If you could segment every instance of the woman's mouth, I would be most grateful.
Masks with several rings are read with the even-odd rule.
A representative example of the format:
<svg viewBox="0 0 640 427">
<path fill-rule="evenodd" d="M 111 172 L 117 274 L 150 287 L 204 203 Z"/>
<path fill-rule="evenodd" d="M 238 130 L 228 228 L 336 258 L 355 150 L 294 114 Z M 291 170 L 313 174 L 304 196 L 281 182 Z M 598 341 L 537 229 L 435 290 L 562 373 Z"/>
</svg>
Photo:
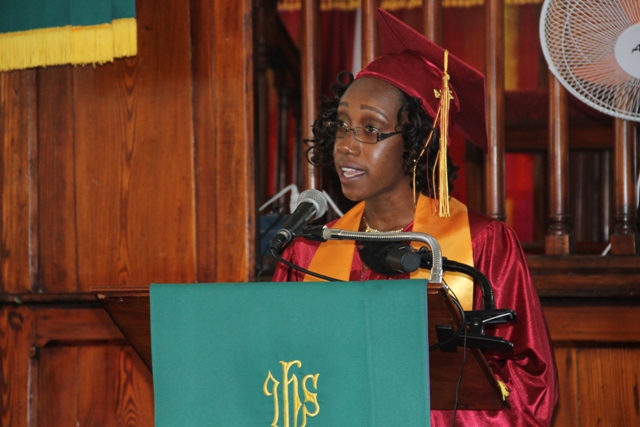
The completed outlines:
<svg viewBox="0 0 640 427">
<path fill-rule="evenodd" d="M 349 167 L 341 167 L 342 175 L 346 177 L 347 178 L 351 178 L 363 175 L 365 172 L 361 170 Z"/>
<path fill-rule="evenodd" d="M 366 173 L 364 170 L 359 169 L 351 167 L 341 166 L 343 167 L 339 167 L 339 171 L 340 181 L 344 184 L 349 183 L 358 179 Z"/>
</svg>

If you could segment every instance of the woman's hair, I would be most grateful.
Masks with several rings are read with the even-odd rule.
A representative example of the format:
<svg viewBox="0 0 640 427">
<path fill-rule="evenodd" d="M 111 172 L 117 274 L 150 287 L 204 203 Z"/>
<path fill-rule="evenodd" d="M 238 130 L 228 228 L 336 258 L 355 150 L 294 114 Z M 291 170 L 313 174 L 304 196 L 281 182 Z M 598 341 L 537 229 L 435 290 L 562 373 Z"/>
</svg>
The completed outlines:
<svg viewBox="0 0 640 427">
<path fill-rule="evenodd" d="M 333 97 L 324 96 L 321 101 L 321 106 L 318 116 L 312 125 L 313 139 L 305 140 L 310 146 L 307 151 L 310 164 L 321 167 L 333 167 L 334 138 L 329 130 L 325 128 L 325 122 L 336 120 L 339 101 L 354 79 L 351 73 L 343 71 L 338 75 L 337 82 L 331 86 Z M 419 99 L 409 96 L 403 91 L 399 89 L 402 95 L 402 104 L 397 115 L 398 124 L 402 122 L 402 118 L 406 116 L 407 120 L 403 125 L 404 152 L 402 159 L 402 165 L 406 175 L 412 176 L 415 160 L 419 157 L 425 143 L 433 127 L 433 121 L 421 107 Z M 420 158 L 416 170 L 416 190 L 430 197 L 435 197 L 433 190 L 439 188 L 438 175 L 433 172 L 439 148 L 439 133 L 435 130 L 427 150 Z M 453 190 L 453 182 L 457 177 L 458 167 L 453 164 L 451 158 L 447 155 L 449 192 Z M 432 178 L 436 182 L 431 182 Z"/>
</svg>

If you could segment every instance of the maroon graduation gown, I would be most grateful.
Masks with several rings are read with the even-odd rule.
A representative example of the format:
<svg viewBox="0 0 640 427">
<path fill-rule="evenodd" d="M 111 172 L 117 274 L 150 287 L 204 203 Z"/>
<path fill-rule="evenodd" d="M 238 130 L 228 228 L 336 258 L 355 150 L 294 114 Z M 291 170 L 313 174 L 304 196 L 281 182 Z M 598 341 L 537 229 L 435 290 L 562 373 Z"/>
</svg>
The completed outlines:
<svg viewBox="0 0 640 427">
<path fill-rule="evenodd" d="M 485 356 L 497 379 L 503 382 L 509 391 L 508 401 L 511 408 L 495 411 L 457 410 L 455 426 L 510 426 L 549 426 L 558 397 L 557 378 L 554 356 L 538 296 L 532 283 L 521 246 L 513 230 L 503 223 L 470 211 L 469 218 L 474 262 L 474 266 L 487 276 L 493 287 L 496 307 L 514 309 L 517 316 L 514 322 L 492 328 L 486 327 L 486 335 L 497 335 L 515 344 L 512 353 L 485 352 Z M 297 238 L 283 253 L 284 258 L 295 264 L 306 268 L 310 263 L 319 243 Z M 354 281 L 390 279 L 364 267 L 356 250 L 351 267 L 350 280 Z M 273 277 L 273 281 L 302 281 L 305 275 L 280 263 Z M 451 426 L 453 411 L 432 410 L 431 415 L 431 426 Z M 475 292 L 474 309 L 482 309 L 481 292 Z M 399 274 L 391 279 L 409 278 Z M 406 231 L 412 230 L 410 225 Z"/>
</svg>

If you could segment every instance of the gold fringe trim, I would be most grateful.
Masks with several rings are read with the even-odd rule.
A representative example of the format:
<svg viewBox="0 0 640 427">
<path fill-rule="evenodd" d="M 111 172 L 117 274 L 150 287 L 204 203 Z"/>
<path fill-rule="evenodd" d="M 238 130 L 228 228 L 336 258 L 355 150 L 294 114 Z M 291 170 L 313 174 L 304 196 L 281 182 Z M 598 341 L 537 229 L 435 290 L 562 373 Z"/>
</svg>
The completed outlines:
<svg viewBox="0 0 640 427">
<path fill-rule="evenodd" d="M 480 6 L 484 5 L 484 0 L 443 0 L 442 5 L 444 7 L 457 7 L 464 8 Z M 505 2 L 509 0 L 505 0 Z"/>
<path fill-rule="evenodd" d="M 320 5 L 320 11 L 327 11 L 338 10 L 345 11 L 352 11 L 357 10 L 360 6 L 360 0 L 321 0 Z M 278 11 L 284 12 L 287 11 L 299 11 L 301 7 L 300 0 L 278 0 Z"/>
<path fill-rule="evenodd" d="M 410 9 L 422 7 L 422 0 L 382 0 L 380 4 L 381 8 L 388 11 L 392 11 L 404 9 Z"/>
<path fill-rule="evenodd" d="M 39 29 L 26 31 L 0 34 L 0 71 L 24 69 L 34 67 L 70 64 L 74 65 L 101 64 L 108 62 L 113 62 L 114 58 L 132 56 L 137 53 L 137 26 L 135 18 L 116 19 L 110 24 L 103 24 L 92 26 L 81 26 L 75 27 L 69 26 Z"/>
<path fill-rule="evenodd" d="M 113 31 L 113 50 L 115 58 L 128 57 L 137 55 L 137 22 L 135 18 L 123 18 L 112 21 Z"/>
<path fill-rule="evenodd" d="M 320 5 L 320 11 L 327 11 L 338 10 L 345 11 L 353 11 L 360 7 L 360 0 L 321 0 Z M 418 8 L 422 6 L 422 0 L 381 0 L 380 7 L 386 10 L 392 11 L 394 10 Z M 443 0 L 442 7 L 464 7 L 483 6 L 485 0 Z M 300 0 L 278 0 L 278 11 L 285 12 L 300 11 Z M 505 5 L 514 5 L 541 4 L 544 0 L 505 0 Z"/>
<path fill-rule="evenodd" d="M 113 36 L 111 24 L 104 24 L 88 27 L 71 27 L 71 55 L 69 63 L 74 64 L 102 64 L 113 59 Z"/>
</svg>

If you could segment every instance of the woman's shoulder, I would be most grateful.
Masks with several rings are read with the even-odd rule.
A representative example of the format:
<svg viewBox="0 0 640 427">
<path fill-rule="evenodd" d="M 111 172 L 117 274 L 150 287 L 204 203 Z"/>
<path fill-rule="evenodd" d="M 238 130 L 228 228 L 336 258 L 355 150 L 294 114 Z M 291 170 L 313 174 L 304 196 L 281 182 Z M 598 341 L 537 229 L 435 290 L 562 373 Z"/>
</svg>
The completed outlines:
<svg viewBox="0 0 640 427">
<path fill-rule="evenodd" d="M 518 238 L 515 232 L 507 223 L 490 217 L 484 214 L 469 209 L 468 212 L 470 232 L 472 241 L 485 240 L 495 241 L 496 239 L 519 244 Z"/>
<path fill-rule="evenodd" d="M 469 224 L 472 238 L 490 229 L 495 227 L 499 227 L 506 224 L 474 210 L 470 209 L 468 210 Z"/>
</svg>

